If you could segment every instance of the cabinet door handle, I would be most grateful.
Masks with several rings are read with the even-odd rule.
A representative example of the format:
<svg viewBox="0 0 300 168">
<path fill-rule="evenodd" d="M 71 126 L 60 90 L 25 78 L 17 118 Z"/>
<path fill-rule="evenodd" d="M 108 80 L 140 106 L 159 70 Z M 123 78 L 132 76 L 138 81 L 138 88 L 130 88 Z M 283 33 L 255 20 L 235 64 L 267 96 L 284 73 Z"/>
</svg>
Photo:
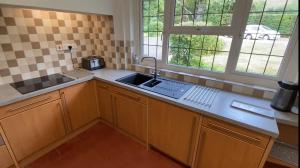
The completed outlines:
<svg viewBox="0 0 300 168">
<path fill-rule="evenodd" d="M 5 143 L 1 135 L 0 136 L 0 146 L 6 145 L 5 144 Z"/>
<path fill-rule="evenodd" d="M 239 138 L 243 140 L 245 140 L 249 142 L 256 143 L 256 144 L 261 142 L 261 140 L 257 138 L 255 138 L 239 133 L 223 127 L 209 122 L 208 125 L 211 128 L 217 131 L 225 133 L 225 134 L 233 136 Z"/>
<path fill-rule="evenodd" d="M 67 134 L 69 129 L 67 125 L 67 123 L 65 113 L 62 106 L 62 103 L 58 102 L 57 105 L 59 107 L 61 114 L 62 118 L 65 131 L 65 134 Z"/>
<path fill-rule="evenodd" d="M 204 130 L 205 131 L 201 131 L 200 136 L 200 140 L 199 138 L 200 145 L 199 143 L 197 154 L 196 154 L 198 157 L 196 161 L 196 167 L 200 167 L 199 166 L 202 160 L 202 153 L 203 147 L 205 143 L 206 131 Z"/>
<path fill-rule="evenodd" d="M 103 89 L 108 89 L 109 87 L 108 86 L 98 85 L 96 86 Z"/>
<path fill-rule="evenodd" d="M 140 101 L 141 99 L 141 97 L 136 97 L 132 96 L 119 92 L 116 93 L 120 95 L 128 98 L 136 101 Z"/>
<path fill-rule="evenodd" d="M 8 112 L 11 112 L 23 109 L 27 107 L 32 106 L 36 104 L 44 102 L 52 99 L 52 97 L 50 96 L 48 97 L 43 99 L 30 103 L 23 106 L 12 109 L 9 109 Z"/>
<path fill-rule="evenodd" d="M 66 107 L 66 102 L 65 93 L 63 92 L 59 95 L 61 95 L 63 106 Z"/>
</svg>

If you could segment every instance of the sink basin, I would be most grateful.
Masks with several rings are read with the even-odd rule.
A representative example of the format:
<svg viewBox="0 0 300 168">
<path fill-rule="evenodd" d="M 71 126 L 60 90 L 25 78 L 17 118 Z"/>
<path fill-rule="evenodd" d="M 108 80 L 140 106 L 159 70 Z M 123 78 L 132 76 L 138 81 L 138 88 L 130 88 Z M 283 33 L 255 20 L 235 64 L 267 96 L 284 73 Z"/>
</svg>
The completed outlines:
<svg viewBox="0 0 300 168">
<path fill-rule="evenodd" d="M 193 85 L 184 82 L 168 79 L 162 78 L 160 77 L 156 79 L 150 76 L 138 73 L 136 73 L 121 78 L 116 80 L 116 81 L 130 85 L 146 90 L 160 94 L 166 96 L 173 98 L 178 99 L 184 95 Z"/>
<path fill-rule="evenodd" d="M 154 80 L 151 80 L 148 82 L 144 84 L 144 86 L 151 87 L 153 87 L 161 83 L 161 81 L 153 79 Z"/>
<path fill-rule="evenodd" d="M 138 73 L 134 73 L 136 74 L 129 75 L 122 78 L 116 80 L 116 81 L 127 84 L 137 86 L 142 84 L 152 79 L 153 79 L 153 77 L 146 75 Z"/>
</svg>

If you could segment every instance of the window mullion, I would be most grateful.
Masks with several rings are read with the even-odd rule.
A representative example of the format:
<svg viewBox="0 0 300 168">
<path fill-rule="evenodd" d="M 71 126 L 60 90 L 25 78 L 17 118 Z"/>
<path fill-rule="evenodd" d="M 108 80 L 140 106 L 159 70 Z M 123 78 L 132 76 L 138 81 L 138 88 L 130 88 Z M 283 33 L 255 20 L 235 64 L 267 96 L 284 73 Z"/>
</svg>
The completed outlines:
<svg viewBox="0 0 300 168">
<path fill-rule="evenodd" d="M 140 57 L 143 57 L 144 55 L 144 46 L 143 42 L 144 44 L 143 40 L 144 42 L 143 27 L 144 23 L 143 14 L 143 1 L 141 0 L 139 2 L 139 12 L 138 10 L 139 16 L 139 28 L 138 28 L 140 33 L 139 34 L 139 42 L 138 46 L 140 46 L 140 49 L 138 53 L 139 53 Z"/>
<path fill-rule="evenodd" d="M 162 35 L 163 35 L 162 55 L 162 60 L 163 64 L 167 64 L 168 56 L 168 42 L 170 31 L 171 26 L 172 28 L 174 14 L 175 4 L 176 1 L 174 0 L 165 0 L 164 17 L 164 26 Z"/>
<path fill-rule="evenodd" d="M 234 73 L 236 68 L 243 40 L 243 36 L 247 23 L 251 8 L 252 2 L 252 0 L 249 0 L 245 1 L 236 1 L 234 12 L 232 20 L 232 32 L 233 36 L 229 54 L 227 63 L 225 71 L 225 73 Z"/>
<path fill-rule="evenodd" d="M 219 26 L 201 27 L 183 26 L 173 27 L 170 29 L 170 33 L 173 34 L 180 34 L 197 35 L 232 35 L 233 33 L 232 28 L 229 26 L 222 26 L 224 27 Z"/>
</svg>

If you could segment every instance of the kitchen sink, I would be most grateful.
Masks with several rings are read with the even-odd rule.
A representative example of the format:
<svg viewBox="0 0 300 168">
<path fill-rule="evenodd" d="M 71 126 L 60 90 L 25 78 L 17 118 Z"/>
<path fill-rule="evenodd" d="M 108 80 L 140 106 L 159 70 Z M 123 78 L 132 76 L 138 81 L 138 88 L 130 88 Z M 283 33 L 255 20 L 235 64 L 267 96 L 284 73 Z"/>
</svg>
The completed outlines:
<svg viewBox="0 0 300 168">
<path fill-rule="evenodd" d="M 132 74 L 121 78 L 116 80 L 116 81 L 127 84 L 135 86 L 137 86 L 151 80 L 152 78 L 153 80 L 153 77 L 139 73 L 134 73 L 136 74 Z"/>
<path fill-rule="evenodd" d="M 161 81 L 154 79 L 152 80 L 151 80 L 148 82 L 142 85 L 149 87 L 153 87 L 161 83 Z"/>
<path fill-rule="evenodd" d="M 187 91 L 193 87 L 193 85 L 183 82 L 164 78 L 158 77 L 160 78 L 154 79 L 153 77 L 146 75 L 138 73 L 136 73 L 121 78 L 116 80 L 116 81 L 130 85 L 146 90 L 157 93 L 163 95 L 173 98 L 178 99 L 184 95 Z"/>
</svg>

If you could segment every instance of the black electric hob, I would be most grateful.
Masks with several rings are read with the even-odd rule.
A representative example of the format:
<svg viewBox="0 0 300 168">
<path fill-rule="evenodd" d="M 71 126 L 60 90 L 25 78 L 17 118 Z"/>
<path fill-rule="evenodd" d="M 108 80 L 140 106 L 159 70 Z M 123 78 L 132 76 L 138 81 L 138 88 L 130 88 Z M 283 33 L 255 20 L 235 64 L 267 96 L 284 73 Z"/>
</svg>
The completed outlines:
<svg viewBox="0 0 300 168">
<path fill-rule="evenodd" d="M 16 89 L 18 91 L 23 94 L 24 94 L 47 88 L 50 87 L 55 86 L 60 84 L 69 82 L 75 80 L 73 79 L 58 73 L 57 74 L 49 75 L 31 79 L 26 80 L 14 83 L 9 84 Z"/>
</svg>

